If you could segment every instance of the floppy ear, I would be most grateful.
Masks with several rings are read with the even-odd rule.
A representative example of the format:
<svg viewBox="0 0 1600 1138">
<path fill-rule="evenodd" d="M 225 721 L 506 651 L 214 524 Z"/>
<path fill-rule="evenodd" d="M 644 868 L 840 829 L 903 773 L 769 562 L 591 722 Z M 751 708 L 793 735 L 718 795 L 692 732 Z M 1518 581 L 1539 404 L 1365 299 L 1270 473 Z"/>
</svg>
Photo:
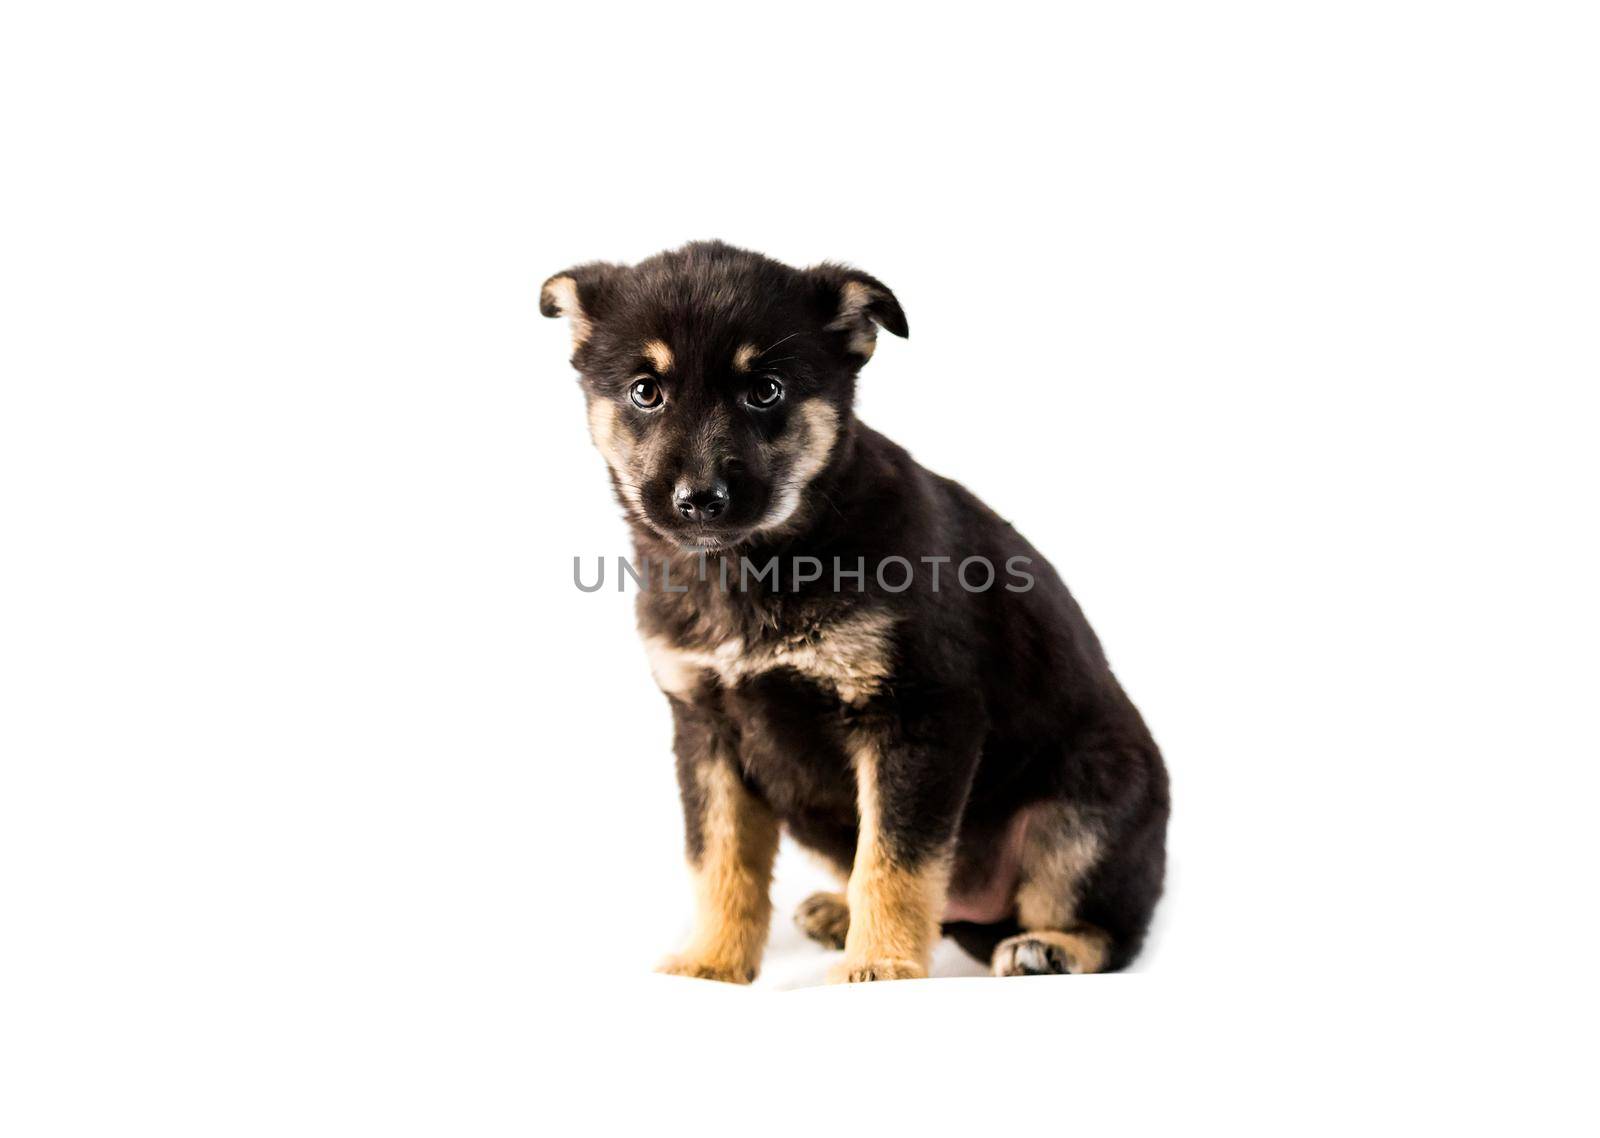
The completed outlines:
<svg viewBox="0 0 1600 1138">
<path fill-rule="evenodd" d="M 875 349 L 876 333 L 879 326 L 902 338 L 910 335 L 906 317 L 894 294 L 880 281 L 866 273 L 842 265 L 824 264 L 809 270 L 819 289 L 819 304 L 827 315 L 826 329 L 847 333 L 849 351 L 868 359 Z"/>
<path fill-rule="evenodd" d="M 623 267 L 602 262 L 595 262 L 565 270 L 545 280 L 540 293 L 540 313 L 547 317 L 566 317 L 569 321 L 574 350 L 580 349 L 592 334 L 594 322 L 602 316 L 616 277 Z"/>
</svg>

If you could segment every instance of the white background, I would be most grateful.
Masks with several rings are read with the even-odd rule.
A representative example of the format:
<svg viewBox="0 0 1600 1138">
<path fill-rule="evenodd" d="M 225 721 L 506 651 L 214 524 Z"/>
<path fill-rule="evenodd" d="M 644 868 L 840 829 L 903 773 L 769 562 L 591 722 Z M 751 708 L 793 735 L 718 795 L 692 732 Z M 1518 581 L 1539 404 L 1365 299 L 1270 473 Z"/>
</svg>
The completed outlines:
<svg viewBox="0 0 1600 1138">
<path fill-rule="evenodd" d="M 1393 1132 L 1466 1125 L 1593 1133 L 1596 729 L 1597 36 L 1582 4 L 1058 5 L 275 5 L 9 5 L 0 21 L 2 404 L 0 408 L 0 1030 L 7 1134 L 569 1134 L 624 1120 L 712 1133 L 966 1130 Z M 845 258 L 890 283 L 910 316 L 911 340 L 884 338 L 862 381 L 861 415 L 1014 520 L 1062 570 L 1167 753 L 1174 787 L 1169 893 L 1140 969 L 1126 976 L 753 991 L 651 976 L 688 916 L 666 714 L 632 634 L 631 598 L 573 589 L 571 557 L 626 552 L 624 530 L 587 437 L 563 327 L 536 314 L 537 285 L 556 269 L 717 236 L 796 263 Z M 768 986 L 809 985 L 830 961 L 787 926 L 809 870 L 785 856 Z"/>
</svg>

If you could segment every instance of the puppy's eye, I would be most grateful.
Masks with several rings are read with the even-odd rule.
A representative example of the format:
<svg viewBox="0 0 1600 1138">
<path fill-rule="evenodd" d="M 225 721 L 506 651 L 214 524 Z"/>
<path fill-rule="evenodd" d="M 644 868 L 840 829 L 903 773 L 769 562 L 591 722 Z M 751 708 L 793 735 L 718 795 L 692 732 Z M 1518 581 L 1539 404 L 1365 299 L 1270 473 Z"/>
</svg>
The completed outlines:
<svg viewBox="0 0 1600 1138">
<path fill-rule="evenodd" d="M 754 384 L 748 397 L 749 404 L 759 408 L 769 408 L 778 403 L 783 397 L 783 386 L 776 376 L 767 375 L 760 378 Z"/>
<path fill-rule="evenodd" d="M 630 399 L 639 408 L 649 410 L 653 409 L 661 405 L 663 398 L 658 384 L 653 380 L 647 377 L 639 377 L 631 386 L 629 390 Z"/>
</svg>

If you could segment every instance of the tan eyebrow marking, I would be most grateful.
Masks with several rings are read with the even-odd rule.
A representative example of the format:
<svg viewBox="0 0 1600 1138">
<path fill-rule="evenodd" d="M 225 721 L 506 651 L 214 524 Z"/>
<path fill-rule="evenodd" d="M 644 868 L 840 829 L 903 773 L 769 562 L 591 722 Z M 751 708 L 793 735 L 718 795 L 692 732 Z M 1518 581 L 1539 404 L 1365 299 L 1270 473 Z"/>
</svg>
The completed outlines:
<svg viewBox="0 0 1600 1138">
<path fill-rule="evenodd" d="M 753 344 L 747 343 L 740 346 L 734 354 L 733 363 L 734 370 L 740 372 L 748 372 L 755 357 L 759 354 L 759 349 Z"/>
<path fill-rule="evenodd" d="M 642 349 L 644 355 L 654 366 L 658 372 L 664 373 L 672 370 L 674 363 L 674 357 L 671 349 L 663 340 L 653 339 L 645 342 Z"/>
</svg>

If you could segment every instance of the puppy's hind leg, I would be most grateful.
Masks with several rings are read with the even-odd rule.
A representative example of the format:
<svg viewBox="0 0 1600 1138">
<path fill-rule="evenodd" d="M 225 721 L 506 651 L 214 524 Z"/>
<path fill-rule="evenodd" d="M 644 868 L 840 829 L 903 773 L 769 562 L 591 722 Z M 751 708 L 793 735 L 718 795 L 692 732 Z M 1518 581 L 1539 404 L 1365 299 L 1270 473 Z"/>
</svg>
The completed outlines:
<svg viewBox="0 0 1600 1138">
<path fill-rule="evenodd" d="M 1112 957 L 1112 939 L 1106 931 L 1076 918 L 1085 880 L 1098 864 L 1104 851 L 1100 829 L 1079 810 L 1063 802 L 1039 808 L 1031 821 L 1023 853 L 1021 875 L 1017 895 L 1017 921 L 1023 931 L 998 943 L 991 961 L 995 976 L 1095 973 L 1106 969 Z"/>
<path fill-rule="evenodd" d="M 795 923 L 811 939 L 828 948 L 839 950 L 845 947 L 850 921 L 848 902 L 845 894 L 822 891 L 813 894 L 800 903 L 794 914 Z"/>
<path fill-rule="evenodd" d="M 839 882 L 838 891 L 819 891 L 812 894 L 799 904 L 794 913 L 794 922 L 809 938 L 827 948 L 839 950 L 844 948 L 850 924 L 848 899 L 845 891 L 848 887 L 850 868 L 847 864 L 841 864 L 829 856 L 812 851 L 817 864 L 828 872 Z"/>
<path fill-rule="evenodd" d="M 1083 922 L 1068 929 L 1042 929 L 1029 931 L 1003 940 L 997 947 L 992 962 L 992 970 L 996 976 L 1008 976 L 1093 973 L 1103 970 L 1110 955 L 1111 944 L 1109 934 Z"/>
</svg>

